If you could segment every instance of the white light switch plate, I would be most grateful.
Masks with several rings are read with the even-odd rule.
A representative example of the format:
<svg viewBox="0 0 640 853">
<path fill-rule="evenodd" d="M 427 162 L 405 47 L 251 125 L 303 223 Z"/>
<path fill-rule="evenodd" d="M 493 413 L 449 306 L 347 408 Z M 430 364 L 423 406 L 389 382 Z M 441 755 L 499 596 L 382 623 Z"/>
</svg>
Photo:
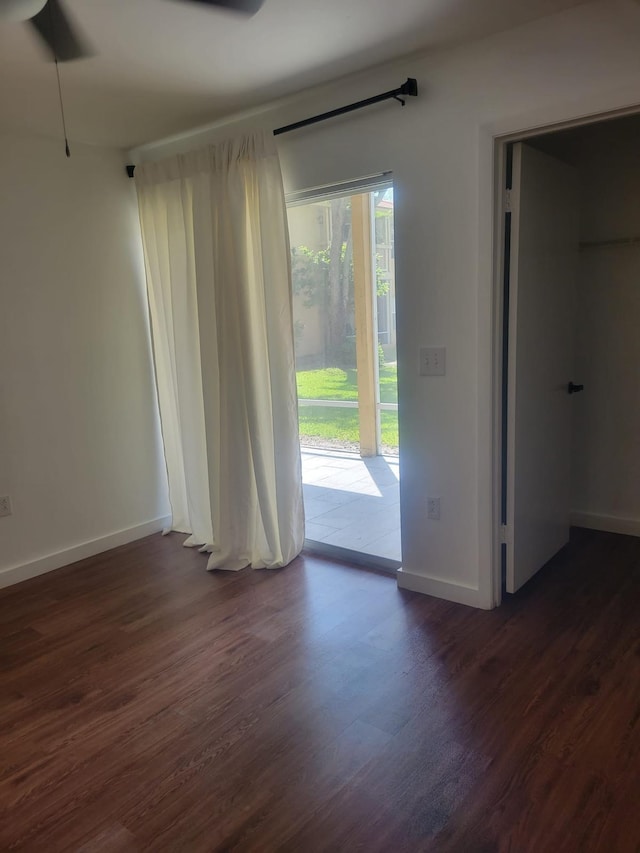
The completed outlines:
<svg viewBox="0 0 640 853">
<path fill-rule="evenodd" d="M 446 347 L 421 347 L 419 353 L 420 358 L 419 375 L 424 376 L 441 376 L 445 375 Z"/>
</svg>

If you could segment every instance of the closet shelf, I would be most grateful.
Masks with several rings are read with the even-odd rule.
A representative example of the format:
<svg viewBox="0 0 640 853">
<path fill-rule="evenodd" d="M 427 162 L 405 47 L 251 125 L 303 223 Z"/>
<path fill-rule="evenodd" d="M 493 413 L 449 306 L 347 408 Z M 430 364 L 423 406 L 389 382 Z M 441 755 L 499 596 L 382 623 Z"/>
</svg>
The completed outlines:
<svg viewBox="0 0 640 853">
<path fill-rule="evenodd" d="M 620 247 L 632 247 L 640 245 L 640 236 L 629 238 L 621 238 L 605 240 L 580 242 L 579 246 L 580 250 L 584 250 L 601 248 Z"/>
</svg>

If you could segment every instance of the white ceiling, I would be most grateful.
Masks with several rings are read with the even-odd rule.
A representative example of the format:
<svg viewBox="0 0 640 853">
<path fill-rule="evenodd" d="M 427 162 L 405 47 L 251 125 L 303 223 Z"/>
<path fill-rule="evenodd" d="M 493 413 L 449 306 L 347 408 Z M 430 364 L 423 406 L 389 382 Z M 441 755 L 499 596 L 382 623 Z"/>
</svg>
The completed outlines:
<svg viewBox="0 0 640 853">
<path fill-rule="evenodd" d="M 262 9 L 250 20 L 228 12 L 178 0 L 62 0 L 80 28 L 91 41 L 97 54 L 92 58 L 60 66 L 70 140 L 128 147 L 195 126 L 421 49 L 432 49 L 485 35 L 579 4 L 585 0 L 266 0 Z M 60 123 L 54 70 L 27 25 L 1 22 L 0 27 L 0 128 L 57 135 Z"/>
</svg>

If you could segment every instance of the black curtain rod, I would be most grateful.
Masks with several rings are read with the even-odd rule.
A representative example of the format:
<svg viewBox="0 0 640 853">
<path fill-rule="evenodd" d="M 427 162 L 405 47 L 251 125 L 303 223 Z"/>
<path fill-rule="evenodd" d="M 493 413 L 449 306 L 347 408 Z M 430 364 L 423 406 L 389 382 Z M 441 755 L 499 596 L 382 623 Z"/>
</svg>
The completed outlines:
<svg viewBox="0 0 640 853">
<path fill-rule="evenodd" d="M 397 100 L 404 106 L 405 102 L 401 96 L 417 96 L 418 92 L 417 81 L 415 78 L 408 78 L 406 82 L 399 88 L 326 112 L 273 130 L 274 135 L 279 135 L 356 110 L 386 100 L 393 98 Z"/>
<path fill-rule="evenodd" d="M 418 92 L 417 80 L 409 77 L 403 85 L 398 88 L 315 116 L 278 128 L 273 131 L 273 135 L 279 135 L 353 111 L 390 99 L 397 99 L 403 107 L 406 101 L 400 96 L 417 96 Z M 126 168 L 127 173 L 130 178 L 134 177 L 135 165 L 128 164 Z"/>
</svg>

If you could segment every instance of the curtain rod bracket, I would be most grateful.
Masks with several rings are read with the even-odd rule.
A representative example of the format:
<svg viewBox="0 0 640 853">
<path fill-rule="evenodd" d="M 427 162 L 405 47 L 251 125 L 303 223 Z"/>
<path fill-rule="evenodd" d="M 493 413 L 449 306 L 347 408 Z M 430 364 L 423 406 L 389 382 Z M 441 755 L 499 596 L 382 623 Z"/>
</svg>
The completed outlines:
<svg viewBox="0 0 640 853">
<path fill-rule="evenodd" d="M 406 82 L 400 87 L 400 94 L 412 96 L 417 96 L 418 92 L 417 80 L 414 78 L 408 78 Z"/>
</svg>

